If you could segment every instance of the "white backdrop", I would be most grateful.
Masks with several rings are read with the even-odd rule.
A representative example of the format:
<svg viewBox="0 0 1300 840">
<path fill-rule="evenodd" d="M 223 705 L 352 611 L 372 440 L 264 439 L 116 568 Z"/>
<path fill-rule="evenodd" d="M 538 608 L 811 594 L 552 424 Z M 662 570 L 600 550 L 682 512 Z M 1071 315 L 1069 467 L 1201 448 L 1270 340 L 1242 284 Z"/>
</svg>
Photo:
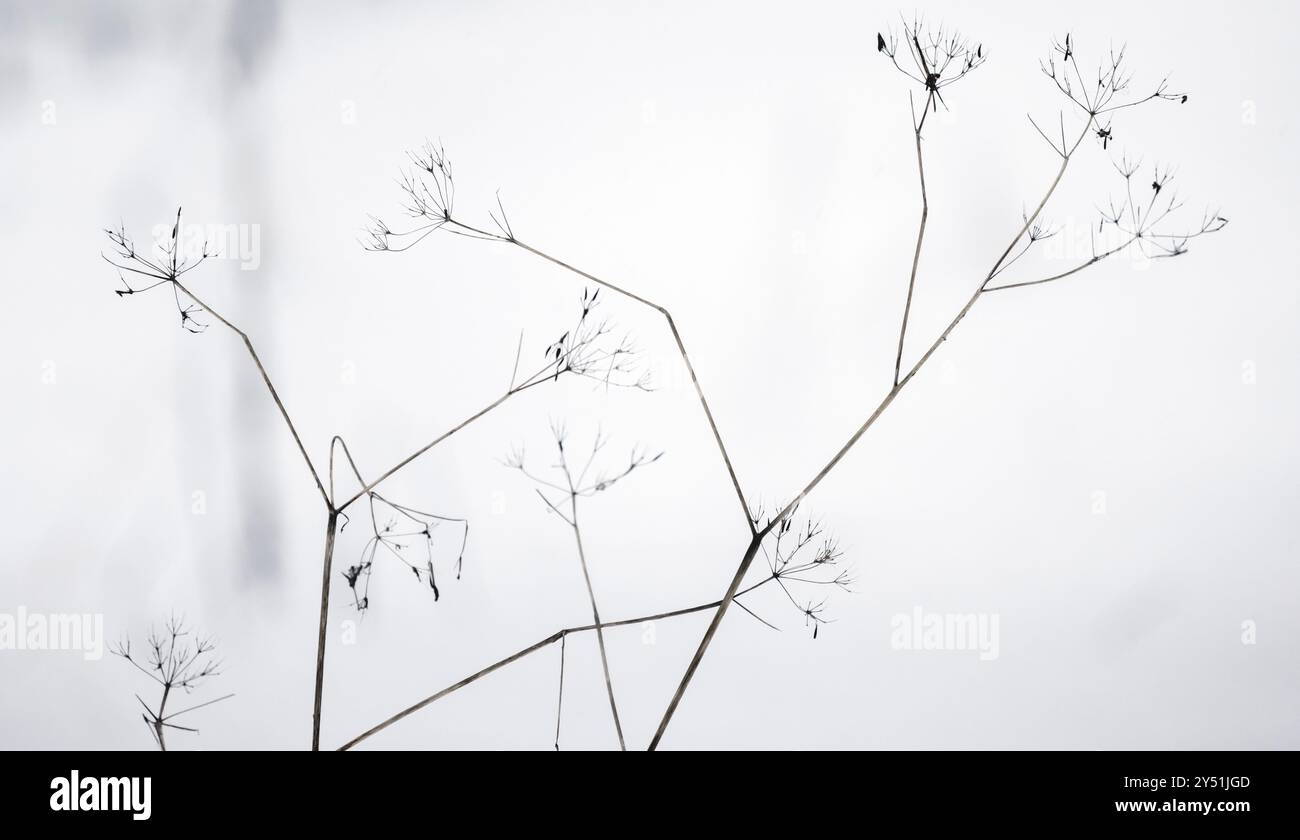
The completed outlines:
<svg viewBox="0 0 1300 840">
<path fill-rule="evenodd" d="M 498 188 L 518 237 L 673 310 L 749 496 L 780 502 L 810 478 L 888 390 L 919 205 L 905 82 L 875 51 L 875 31 L 897 20 L 895 6 L 875 3 L 6 3 L 0 6 L 0 171 L 3 175 L 3 552 L 0 611 L 100 612 L 109 637 L 134 636 L 174 609 L 219 636 L 226 671 L 194 697 L 238 696 L 194 715 L 201 734 L 173 736 L 175 748 L 306 747 L 309 737 L 323 517 L 314 487 L 238 339 L 222 330 L 185 334 L 166 293 L 118 299 L 101 229 L 121 222 L 143 242 L 183 204 L 186 223 L 257 231 L 256 269 L 222 259 L 192 275 L 194 287 L 251 334 L 318 464 L 337 432 L 372 474 L 495 398 L 508 380 L 520 331 L 538 349 L 565 328 L 583 288 L 575 277 L 513 248 L 441 235 L 404 254 L 368 254 L 356 242 L 368 212 L 396 221 L 404 150 L 440 138 L 458 169 L 458 209 L 484 223 Z M 911 361 L 963 303 L 1057 167 L 1025 113 L 1053 122 L 1060 102 L 1036 62 L 1067 29 L 1082 57 L 1127 40 L 1139 90 L 1168 73 L 1189 104 L 1155 103 L 1115 120 L 1118 146 L 1175 166 L 1192 216 L 1211 201 L 1233 224 L 1172 262 L 1116 258 L 1062 282 L 985 299 L 807 505 L 840 540 L 859 577 L 856 595 L 835 595 L 816 641 L 777 592 L 747 602 L 781 633 L 732 610 L 670 728 L 664 747 L 1300 747 L 1296 544 L 1297 376 L 1292 5 L 1255 2 L 1193 12 L 1183 3 L 1080 3 L 933 4 L 923 10 L 983 43 L 991 60 L 956 87 L 926 132 L 931 215 L 912 319 Z M 609 620 L 720 597 L 748 540 L 728 480 L 661 319 L 611 295 L 605 312 L 636 333 L 661 387 L 649 395 L 561 383 L 520 396 L 392 480 L 391 497 L 473 521 L 463 580 L 446 583 L 439 603 L 399 565 L 379 563 L 355 645 L 342 643 L 355 614 L 336 575 L 323 741 L 331 747 L 428 693 L 590 614 L 570 536 L 501 458 L 519 444 L 544 461 L 552 417 L 583 441 L 602 423 L 615 454 L 638 442 L 668 454 L 582 510 L 594 582 Z M 0 747 L 151 747 L 134 696 L 148 681 L 112 656 L 89 662 L 76 652 L 0 651 Z M 558 649 L 553 646 L 434 705 L 372 739 L 373 747 L 543 747 L 553 740 Z M 607 634 L 628 742 L 645 745 L 708 619 L 704 614 Z M 998 616 L 1000 653 L 894 650 L 890 618 L 917 609 Z M 570 639 L 562 747 L 614 746 L 593 637 Z M 1088 142 L 1047 213 L 1077 235 L 1114 181 L 1102 150 Z M 1079 254 L 1052 251 L 1017 268 L 1021 279 L 1060 270 Z M 339 538 L 338 570 L 355 561 L 364 539 L 358 525 Z"/>
</svg>

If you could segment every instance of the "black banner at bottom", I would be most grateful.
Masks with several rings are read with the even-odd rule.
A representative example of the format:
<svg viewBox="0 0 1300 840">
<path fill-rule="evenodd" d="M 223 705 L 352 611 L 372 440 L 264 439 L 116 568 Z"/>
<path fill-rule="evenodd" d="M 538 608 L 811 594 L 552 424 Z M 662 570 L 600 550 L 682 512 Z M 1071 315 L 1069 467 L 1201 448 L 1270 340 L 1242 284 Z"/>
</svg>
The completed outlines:
<svg viewBox="0 0 1300 840">
<path fill-rule="evenodd" d="M 334 756 L 299 753 L 61 753 L 6 753 L 0 765 L 0 799 L 8 825 L 36 821 L 52 827 L 203 830 L 274 825 L 352 830 L 394 823 L 437 828 L 444 820 L 583 819 L 593 807 L 606 814 L 598 821 L 616 832 L 625 824 L 611 809 L 637 815 L 635 828 L 646 830 L 645 818 L 671 826 L 779 821 L 816 827 L 829 818 L 895 816 L 945 822 L 993 818 L 1004 824 L 1035 824 L 1044 819 L 1179 829 L 1196 820 L 1204 827 L 1231 828 L 1255 817 L 1286 818 L 1297 782 L 1295 755 L 1287 752 L 1026 752 L 682 753 L 643 758 L 491 753 L 364 753 Z"/>
</svg>

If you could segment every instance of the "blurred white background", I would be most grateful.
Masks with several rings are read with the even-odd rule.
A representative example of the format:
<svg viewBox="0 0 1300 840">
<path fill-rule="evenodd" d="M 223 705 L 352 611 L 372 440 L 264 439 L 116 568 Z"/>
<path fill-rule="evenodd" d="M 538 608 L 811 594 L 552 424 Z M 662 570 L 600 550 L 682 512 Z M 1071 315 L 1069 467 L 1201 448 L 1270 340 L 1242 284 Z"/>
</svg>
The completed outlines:
<svg viewBox="0 0 1300 840">
<path fill-rule="evenodd" d="M 3 517 L 0 611 L 102 612 L 109 638 L 135 637 L 174 609 L 219 637 L 226 672 L 193 697 L 238 696 L 196 714 L 173 748 L 308 746 L 324 513 L 314 487 L 238 339 L 215 326 L 202 336 L 182 332 L 167 292 L 118 299 L 101 229 L 121 223 L 143 243 L 183 205 L 187 224 L 257 228 L 257 269 L 222 259 L 190 276 L 195 289 L 251 335 L 318 465 L 336 432 L 373 474 L 497 397 L 508 379 L 520 330 L 535 354 L 567 326 L 583 287 L 575 277 L 514 248 L 440 235 L 403 254 L 368 254 L 357 243 L 368 212 L 397 222 L 404 150 L 440 138 L 457 168 L 460 213 L 484 224 L 498 188 L 518 237 L 673 310 L 748 495 L 774 503 L 805 484 L 888 390 L 919 205 L 905 82 L 875 50 L 875 33 L 898 19 L 888 3 L 3 3 L 0 10 Z M 1126 40 L 1139 92 L 1168 74 L 1188 104 L 1154 103 L 1115 119 L 1116 148 L 1175 166 L 1193 224 L 1209 202 L 1233 222 L 1176 261 L 1110 260 L 1066 281 L 986 298 L 805 507 L 838 536 L 859 577 L 858 594 L 833 596 L 817 640 L 776 591 L 747 602 L 781 633 L 732 610 L 670 728 L 664 747 L 1298 747 L 1297 410 L 1293 5 L 1249 1 L 1226 9 L 1108 1 L 1078 5 L 932 3 L 920 10 L 982 42 L 991 60 L 955 88 L 926 130 L 931 209 L 906 365 L 965 302 L 1058 165 L 1024 115 L 1054 122 L 1061 100 L 1036 63 L 1066 30 L 1087 62 Z M 604 424 L 613 458 L 637 442 L 668 454 L 582 510 L 593 578 L 607 620 L 709 601 L 721 596 L 748 539 L 726 474 L 661 318 L 611 294 L 605 312 L 636 333 L 661 388 L 652 393 L 602 391 L 575 381 L 522 394 L 391 481 L 391 498 L 473 521 L 464 574 L 437 602 L 398 564 L 379 562 L 355 645 L 341 643 L 355 613 L 336 573 L 322 741 L 332 747 L 423 696 L 590 614 L 570 535 L 501 459 L 517 444 L 546 460 L 550 418 L 566 419 L 576 442 Z M 0 747 L 152 747 L 134 699 L 148 681 L 113 656 L 89 663 L 76 652 L 0 651 Z M 559 650 L 552 646 L 377 735 L 370 747 L 551 747 Z M 706 613 L 607 634 L 629 745 L 646 744 L 708 620 Z M 892 650 L 890 618 L 914 610 L 998 615 L 1001 656 Z M 570 639 L 562 747 L 614 746 L 593 636 Z M 1080 236 L 1116 181 L 1104 152 L 1088 141 L 1047 213 Z M 1056 249 L 1022 261 L 1017 280 L 1060 271 L 1080 254 Z M 337 571 L 357 560 L 364 522 L 340 537 Z M 1257 644 L 1242 644 L 1244 621 L 1256 622 Z"/>
</svg>

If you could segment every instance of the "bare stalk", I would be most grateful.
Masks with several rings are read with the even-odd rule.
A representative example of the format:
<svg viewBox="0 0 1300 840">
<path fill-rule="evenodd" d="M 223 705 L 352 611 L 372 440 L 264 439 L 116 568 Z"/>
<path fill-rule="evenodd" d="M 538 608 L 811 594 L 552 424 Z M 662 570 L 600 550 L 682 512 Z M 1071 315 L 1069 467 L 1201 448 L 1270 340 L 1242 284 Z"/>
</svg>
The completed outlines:
<svg viewBox="0 0 1300 840">
<path fill-rule="evenodd" d="M 161 752 L 167 751 L 164 728 L 165 711 L 171 688 L 171 684 L 164 684 L 156 718 L 152 722 L 156 739 Z"/>
<path fill-rule="evenodd" d="M 563 704 L 564 683 L 565 671 L 565 657 L 567 642 L 567 635 L 562 635 L 560 641 L 561 646 L 560 655 L 560 664 L 556 713 L 556 725 L 554 747 L 556 751 L 559 751 Z"/>
<path fill-rule="evenodd" d="M 323 560 L 315 684 L 312 736 L 312 751 L 319 751 L 325 659 L 327 638 L 329 600 L 332 577 L 332 561 L 335 543 L 338 510 L 332 508 L 327 518 L 326 536 Z"/>
<path fill-rule="evenodd" d="M 922 129 L 926 116 L 929 111 L 934 94 L 932 91 L 927 97 L 919 122 L 913 113 L 915 143 L 922 208 L 909 281 L 904 312 L 901 325 L 893 379 L 894 385 L 898 384 L 906 334 L 919 262 L 928 216 L 928 203 L 922 149 Z"/>
<path fill-rule="evenodd" d="M 266 386 L 289 430 L 326 506 L 330 507 L 330 500 L 317 471 L 305 448 L 300 436 L 248 335 L 225 318 L 191 291 L 178 280 L 173 280 L 175 287 L 240 337 L 253 360 Z"/>
<path fill-rule="evenodd" d="M 603 630 L 596 597 L 590 575 L 582 540 L 581 531 L 578 521 L 576 493 L 571 492 L 572 506 L 572 527 L 582 570 L 591 606 L 608 698 L 621 751 L 627 751 L 610 673 Z"/>
</svg>

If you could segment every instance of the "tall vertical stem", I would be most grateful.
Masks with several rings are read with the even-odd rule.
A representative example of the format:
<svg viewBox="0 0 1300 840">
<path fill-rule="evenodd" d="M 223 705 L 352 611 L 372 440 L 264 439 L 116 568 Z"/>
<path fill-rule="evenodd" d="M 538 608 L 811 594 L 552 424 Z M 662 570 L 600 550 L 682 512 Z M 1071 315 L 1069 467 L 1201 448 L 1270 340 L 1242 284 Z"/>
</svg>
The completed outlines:
<svg viewBox="0 0 1300 840">
<path fill-rule="evenodd" d="M 901 371 L 901 361 L 919 262 L 928 216 L 928 203 L 923 162 L 921 134 L 920 127 L 916 127 L 915 140 L 922 204 L 922 209 L 904 310 L 898 344 L 893 383 L 897 386 Z"/>
<path fill-rule="evenodd" d="M 312 738 L 312 751 L 319 751 L 325 656 L 327 635 L 329 598 L 332 573 L 332 557 L 334 549 L 338 512 L 331 507 L 327 522 L 327 529 L 322 572 L 321 595 L 317 652 Z"/>
</svg>

